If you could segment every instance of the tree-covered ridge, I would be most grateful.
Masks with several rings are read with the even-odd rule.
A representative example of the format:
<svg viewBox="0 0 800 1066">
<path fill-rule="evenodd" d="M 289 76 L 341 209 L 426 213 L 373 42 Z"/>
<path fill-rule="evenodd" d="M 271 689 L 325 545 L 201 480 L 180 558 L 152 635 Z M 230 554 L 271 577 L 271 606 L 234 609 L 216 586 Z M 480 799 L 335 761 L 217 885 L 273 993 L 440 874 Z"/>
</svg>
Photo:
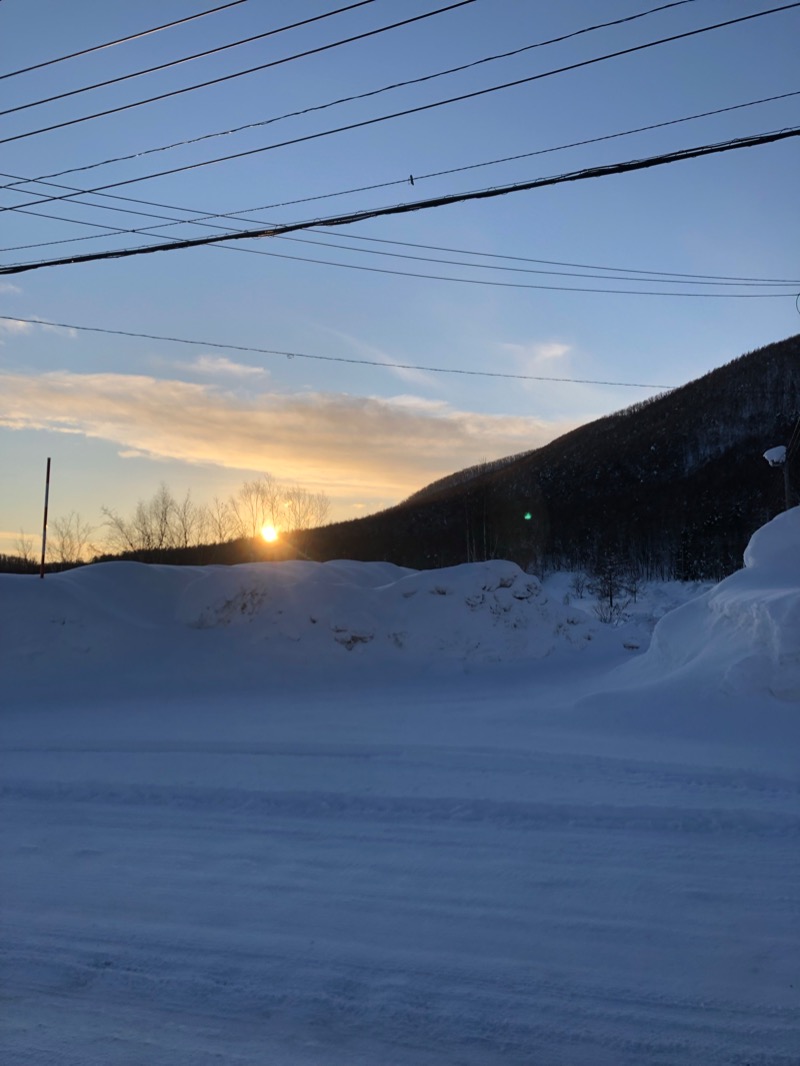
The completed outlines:
<svg viewBox="0 0 800 1066">
<path fill-rule="evenodd" d="M 481 558 L 505 556 L 532 567 L 588 567 L 612 554 L 638 566 L 646 575 L 719 578 L 741 565 L 741 554 L 752 532 L 784 507 L 783 479 L 763 461 L 764 450 L 789 440 L 800 416 L 800 335 L 744 355 L 687 385 L 578 428 L 541 448 L 483 472 L 470 468 L 466 481 L 455 476 L 433 484 L 400 505 L 379 514 L 309 532 L 302 543 L 314 558 L 344 557 L 388 560 L 413 567 L 442 566 Z M 799 480 L 800 446 L 789 457 L 794 484 Z"/>
</svg>

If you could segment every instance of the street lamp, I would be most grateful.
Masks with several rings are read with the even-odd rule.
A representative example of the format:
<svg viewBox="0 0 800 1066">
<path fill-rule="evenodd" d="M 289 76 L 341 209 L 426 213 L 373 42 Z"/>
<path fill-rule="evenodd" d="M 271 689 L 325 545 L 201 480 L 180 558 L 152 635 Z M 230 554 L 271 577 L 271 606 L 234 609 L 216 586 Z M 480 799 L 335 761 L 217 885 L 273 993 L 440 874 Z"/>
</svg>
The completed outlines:
<svg viewBox="0 0 800 1066">
<path fill-rule="evenodd" d="M 772 448 L 766 451 L 763 456 L 771 467 L 780 467 L 783 471 L 785 495 L 785 510 L 789 510 L 791 506 L 791 497 L 789 475 L 789 466 L 787 460 L 787 450 L 785 446 L 781 445 Z"/>
</svg>

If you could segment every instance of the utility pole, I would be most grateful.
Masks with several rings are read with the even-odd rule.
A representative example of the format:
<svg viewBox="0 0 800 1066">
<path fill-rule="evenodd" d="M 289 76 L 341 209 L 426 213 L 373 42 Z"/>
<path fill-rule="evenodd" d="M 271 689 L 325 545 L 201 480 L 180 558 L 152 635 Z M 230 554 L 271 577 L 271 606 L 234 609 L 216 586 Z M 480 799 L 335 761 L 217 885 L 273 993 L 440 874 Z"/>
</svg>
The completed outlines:
<svg viewBox="0 0 800 1066">
<path fill-rule="evenodd" d="M 46 537 L 47 533 L 48 511 L 49 491 L 51 463 L 51 458 L 47 457 L 45 495 L 42 540 L 42 546 L 40 570 L 40 578 L 43 579 L 45 574 Z"/>
</svg>

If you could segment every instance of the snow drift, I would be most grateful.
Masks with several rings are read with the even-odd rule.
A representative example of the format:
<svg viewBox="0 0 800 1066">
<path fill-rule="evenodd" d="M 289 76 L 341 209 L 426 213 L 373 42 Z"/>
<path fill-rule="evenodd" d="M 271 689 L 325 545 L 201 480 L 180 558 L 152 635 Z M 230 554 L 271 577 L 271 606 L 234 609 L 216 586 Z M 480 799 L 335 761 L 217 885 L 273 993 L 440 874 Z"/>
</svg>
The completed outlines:
<svg viewBox="0 0 800 1066">
<path fill-rule="evenodd" d="M 745 568 L 662 617 L 648 641 L 665 588 L 653 587 L 628 622 L 615 628 L 599 624 L 589 601 L 570 597 L 564 577 L 540 581 L 508 561 L 493 561 L 419 572 L 384 563 L 302 561 L 186 568 L 125 563 L 105 563 L 39 578 L 1 575 L 0 661 L 7 687 L 78 678 L 87 686 L 103 678 L 124 684 L 148 676 L 165 680 L 182 672 L 197 680 L 253 677 L 268 668 L 341 667 L 360 671 L 438 663 L 523 663 L 582 652 L 624 651 L 625 663 L 606 656 L 608 678 L 599 687 L 630 688 L 683 678 L 706 690 L 765 692 L 786 701 L 800 699 L 800 507 L 772 520 L 754 535 L 745 553 Z"/>
<path fill-rule="evenodd" d="M 273 665 L 338 663 L 353 657 L 371 662 L 456 660 L 489 662 L 543 658 L 560 646 L 579 647 L 591 637 L 591 618 L 583 611 L 552 602 L 539 581 L 508 561 L 493 561 L 419 573 L 385 563 L 287 562 L 185 568 L 109 562 L 50 576 L 43 581 L 32 577 L 6 576 L 0 579 L 4 606 L 0 655 L 7 677 L 36 676 L 42 669 L 86 676 L 108 670 L 112 661 L 124 673 L 133 663 L 136 670 L 176 669 L 182 661 L 196 673 L 213 670 L 216 663 L 228 676 L 234 663 L 246 671 Z"/>
<path fill-rule="evenodd" d="M 700 691 L 714 686 L 739 695 L 764 691 L 783 700 L 800 700 L 800 507 L 777 516 L 753 535 L 744 554 L 744 567 L 702 595 L 670 613 L 656 625 L 649 651 L 640 659 L 617 672 L 616 679 L 635 685 L 680 677 L 694 681 Z"/>
</svg>

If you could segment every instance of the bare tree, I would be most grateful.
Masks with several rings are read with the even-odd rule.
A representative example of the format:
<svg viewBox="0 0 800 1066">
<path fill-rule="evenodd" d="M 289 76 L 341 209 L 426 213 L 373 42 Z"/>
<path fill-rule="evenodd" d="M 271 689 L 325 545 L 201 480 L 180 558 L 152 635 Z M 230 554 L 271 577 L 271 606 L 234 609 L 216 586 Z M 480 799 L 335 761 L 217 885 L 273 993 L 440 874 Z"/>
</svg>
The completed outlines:
<svg viewBox="0 0 800 1066">
<path fill-rule="evenodd" d="M 191 491 L 187 490 L 185 497 L 180 502 L 173 500 L 171 519 L 172 535 L 179 547 L 187 547 L 200 543 L 205 540 L 205 533 L 207 525 L 207 509 L 194 503 L 191 497 Z"/>
<path fill-rule="evenodd" d="M 621 560 L 612 553 L 597 560 L 592 570 L 587 587 L 590 593 L 596 597 L 595 614 L 601 622 L 617 625 L 626 620 L 626 610 L 630 603 L 625 582 L 625 569 Z"/>
<path fill-rule="evenodd" d="M 244 482 L 228 501 L 214 500 L 210 506 L 195 503 L 189 490 L 180 502 L 163 482 L 149 500 L 139 500 L 131 516 L 127 517 L 114 509 L 103 507 L 107 551 L 114 553 L 156 552 L 171 548 L 186 548 L 210 541 L 221 543 L 238 538 L 256 538 L 267 524 L 284 531 L 310 528 L 325 521 L 330 505 L 325 493 L 313 493 L 297 485 L 282 488 L 270 474 L 263 474 L 253 480 Z M 78 534 L 80 523 L 76 516 L 71 516 L 73 537 Z M 68 550 L 70 529 L 63 530 L 64 550 Z M 83 532 L 83 541 L 88 540 L 88 531 Z"/>
<path fill-rule="evenodd" d="M 48 540 L 48 552 L 59 564 L 74 564 L 85 560 L 86 555 L 92 553 L 90 538 L 93 532 L 93 527 L 83 520 L 77 512 L 73 511 L 66 516 L 55 518 L 51 524 L 51 534 Z"/>
<path fill-rule="evenodd" d="M 14 548 L 17 555 L 24 564 L 30 566 L 34 565 L 35 561 L 35 549 L 33 536 L 20 529 L 19 535 L 15 540 Z"/>
<path fill-rule="evenodd" d="M 107 547 L 112 551 L 122 552 L 155 551 L 177 546 L 182 542 L 177 517 L 180 508 L 166 484 L 162 483 L 150 501 L 139 500 L 131 518 L 126 518 L 114 510 L 103 507 L 102 512 L 105 517 L 105 525 L 108 530 Z"/>
<path fill-rule="evenodd" d="M 176 513 L 177 505 L 174 497 L 164 482 L 162 482 L 150 502 L 145 505 L 145 513 L 149 522 L 148 531 L 154 548 L 159 549 L 177 546 L 177 532 L 173 519 Z"/>
<path fill-rule="evenodd" d="M 126 519 L 117 512 L 103 505 L 101 512 L 104 517 L 103 524 L 106 528 L 105 547 L 110 553 L 115 553 L 138 550 L 140 546 L 137 541 L 136 531 L 132 520 Z"/>
<path fill-rule="evenodd" d="M 330 502 L 327 496 L 323 492 L 313 493 L 298 485 L 293 485 L 283 490 L 282 497 L 282 516 L 279 524 L 288 531 L 309 529 L 322 525 L 327 518 L 330 508 Z"/>
<path fill-rule="evenodd" d="M 208 539 L 215 543 L 223 543 L 234 539 L 237 534 L 237 523 L 229 503 L 214 496 L 213 502 L 205 507 L 205 528 L 207 532 Z"/>
<path fill-rule="evenodd" d="M 281 493 L 275 480 L 271 475 L 264 473 L 254 480 L 243 483 L 235 495 L 231 496 L 229 503 L 237 537 L 252 538 L 258 536 L 265 525 L 270 524 L 278 528 L 280 524 Z"/>
</svg>

